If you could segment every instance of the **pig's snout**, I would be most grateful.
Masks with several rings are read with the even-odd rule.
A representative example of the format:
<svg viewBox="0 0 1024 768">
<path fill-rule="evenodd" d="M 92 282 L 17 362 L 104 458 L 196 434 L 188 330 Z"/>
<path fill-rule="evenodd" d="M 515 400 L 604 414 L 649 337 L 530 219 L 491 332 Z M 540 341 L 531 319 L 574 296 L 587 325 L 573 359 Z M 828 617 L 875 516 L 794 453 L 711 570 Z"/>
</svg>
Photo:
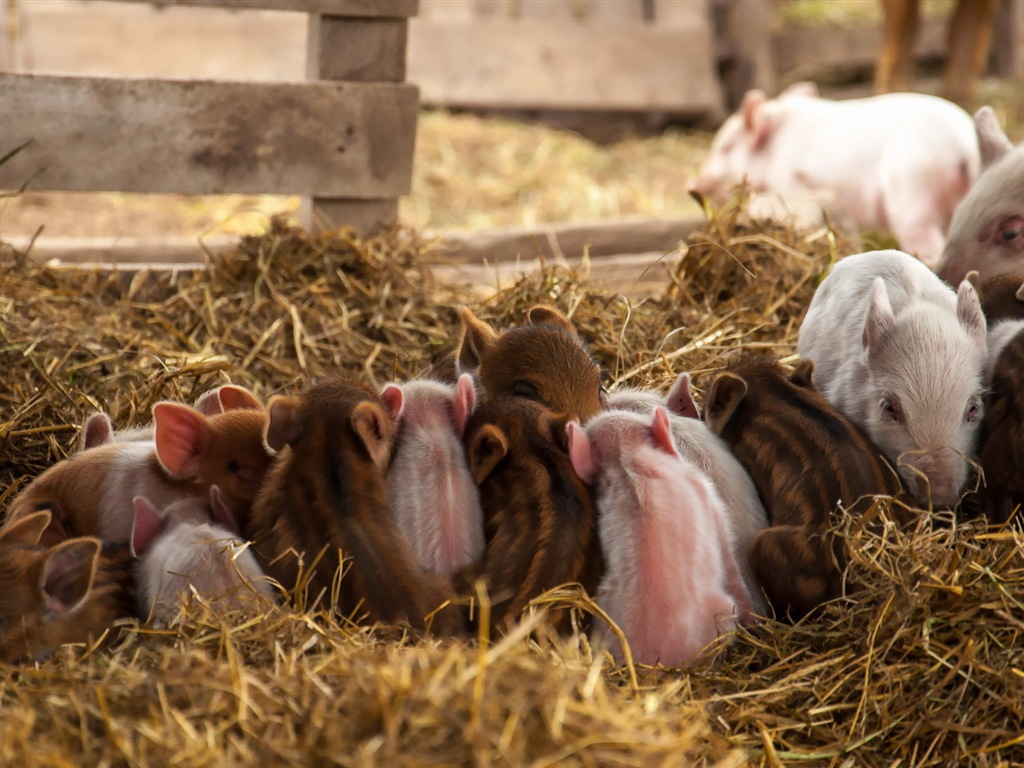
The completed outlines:
<svg viewBox="0 0 1024 768">
<path fill-rule="evenodd" d="M 919 451 L 907 452 L 899 457 L 899 473 L 909 491 L 919 502 L 943 506 L 956 504 L 959 498 L 959 494 L 966 477 L 966 463 L 964 458 L 952 448 L 941 448 L 928 451 Z"/>
</svg>

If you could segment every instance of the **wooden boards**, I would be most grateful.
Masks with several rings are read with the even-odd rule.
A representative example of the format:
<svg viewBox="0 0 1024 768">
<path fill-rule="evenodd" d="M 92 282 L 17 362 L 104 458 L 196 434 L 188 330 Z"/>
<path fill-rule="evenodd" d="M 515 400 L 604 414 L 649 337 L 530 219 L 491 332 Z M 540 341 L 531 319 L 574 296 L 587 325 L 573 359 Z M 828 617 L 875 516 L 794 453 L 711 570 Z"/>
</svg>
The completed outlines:
<svg viewBox="0 0 1024 768">
<path fill-rule="evenodd" d="M 122 2 L 139 4 L 146 3 L 161 6 L 190 6 L 238 10 L 249 9 L 287 11 L 338 16 L 371 18 L 378 17 L 407 18 L 416 14 L 419 0 L 116 0 Z"/>
</svg>

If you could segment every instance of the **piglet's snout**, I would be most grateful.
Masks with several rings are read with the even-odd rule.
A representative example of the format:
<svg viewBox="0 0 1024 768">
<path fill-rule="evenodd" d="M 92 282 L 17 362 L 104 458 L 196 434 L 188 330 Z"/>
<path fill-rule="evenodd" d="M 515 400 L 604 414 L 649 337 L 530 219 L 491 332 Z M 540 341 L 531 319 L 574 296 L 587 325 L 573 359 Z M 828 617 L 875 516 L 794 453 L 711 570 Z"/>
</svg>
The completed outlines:
<svg viewBox="0 0 1024 768">
<path fill-rule="evenodd" d="M 912 494 L 919 499 L 930 499 L 933 505 L 953 505 L 958 501 L 960 490 L 966 478 L 966 463 L 964 457 L 954 449 L 946 447 L 924 451 L 914 451 L 901 454 L 899 461 L 899 472 Z"/>
</svg>

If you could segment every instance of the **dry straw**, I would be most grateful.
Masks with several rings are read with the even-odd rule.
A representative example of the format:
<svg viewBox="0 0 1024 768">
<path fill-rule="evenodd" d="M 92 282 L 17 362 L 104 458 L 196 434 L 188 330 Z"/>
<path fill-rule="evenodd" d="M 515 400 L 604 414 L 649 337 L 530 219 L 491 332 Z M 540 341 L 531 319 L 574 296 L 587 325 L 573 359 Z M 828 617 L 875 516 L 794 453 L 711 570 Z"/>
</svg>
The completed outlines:
<svg viewBox="0 0 1024 768">
<path fill-rule="evenodd" d="M 107 650 L 67 647 L 47 662 L 0 670 L 0 763 L 15 765 L 265 764 L 586 766 L 787 764 L 892 766 L 995 765 L 1024 760 L 1023 569 L 1020 534 L 924 512 L 911 532 L 888 525 L 888 501 L 879 501 L 869 513 L 873 525 L 846 519 L 841 526 L 850 549 L 849 595 L 797 626 L 769 621 L 720 639 L 692 672 L 616 666 L 584 637 L 552 638 L 543 627 L 542 612 L 549 603 L 596 611 L 589 599 L 570 589 L 546 594 L 516 632 L 462 642 L 416 639 L 395 628 L 361 628 L 341 618 L 265 606 L 259 616 L 219 615 L 195 599 L 174 629 L 160 630 L 126 621 L 118 640 Z M 380 384 L 424 371 L 457 340 L 457 295 L 431 281 L 429 245 L 405 230 L 361 242 L 339 232 L 315 237 L 277 222 L 263 236 L 247 238 L 203 272 L 113 274 L 62 271 L 36 266 L 8 250 L 0 258 L 0 494 L 6 499 L 35 474 L 73 449 L 79 424 L 97 406 L 109 410 L 118 426 L 147 420 L 152 403 L 164 397 L 188 399 L 229 379 L 252 387 L 263 397 L 322 376 L 346 372 Z M 666 294 L 637 303 L 588 286 L 585 275 L 548 267 L 472 310 L 499 326 L 520 322 L 530 304 L 552 301 L 571 314 L 615 385 L 666 387 L 680 370 L 694 371 L 699 389 L 727 352 L 745 347 L 781 357 L 793 355 L 797 325 L 824 267 L 849 249 L 826 228 L 809 234 L 770 224 L 751 225 L 729 208 L 694 235 Z"/>
</svg>

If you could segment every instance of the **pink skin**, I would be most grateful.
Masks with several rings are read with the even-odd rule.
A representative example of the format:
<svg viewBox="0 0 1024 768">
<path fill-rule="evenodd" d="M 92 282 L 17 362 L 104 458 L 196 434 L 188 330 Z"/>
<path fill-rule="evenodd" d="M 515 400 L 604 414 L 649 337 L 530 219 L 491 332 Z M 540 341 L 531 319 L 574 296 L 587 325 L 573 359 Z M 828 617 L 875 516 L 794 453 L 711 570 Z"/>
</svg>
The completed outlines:
<svg viewBox="0 0 1024 768">
<path fill-rule="evenodd" d="M 981 281 L 1002 274 L 1024 271 L 1024 147 L 1014 148 L 1003 132 L 993 111 L 988 107 L 984 107 L 975 114 L 975 125 L 984 163 L 984 170 L 971 191 L 956 210 L 949 229 L 949 237 L 936 271 L 948 283 L 955 286 L 972 270 L 978 271 Z"/>
<path fill-rule="evenodd" d="M 605 412 L 591 421 L 585 430 L 573 421 L 568 426 L 571 462 L 582 480 L 596 484 L 600 534 L 607 572 L 597 591 L 596 601 L 624 631 L 636 661 L 674 666 L 687 664 L 722 631 L 735 629 L 737 614 L 742 622 L 750 619 L 751 601 L 733 553 L 733 544 L 725 509 L 711 482 L 693 464 L 679 456 L 674 445 L 667 413 L 661 406 L 649 418 L 622 411 Z M 612 653 L 621 661 L 621 648 L 612 640 Z"/>
<path fill-rule="evenodd" d="M 242 609 L 256 593 L 272 599 L 273 591 L 253 555 L 227 526 L 233 524 L 233 515 L 218 487 L 212 486 L 209 505 L 197 499 L 184 500 L 170 506 L 161 514 L 146 497 L 134 498 L 135 514 L 131 542 L 133 554 L 139 559 L 136 567 L 140 615 L 160 624 L 170 624 L 193 593 L 225 609 Z M 217 522 L 208 519 L 211 513 Z"/>
<path fill-rule="evenodd" d="M 462 439 L 475 399 L 472 374 L 461 375 L 456 386 L 429 380 L 414 380 L 401 385 L 388 384 L 380 394 L 397 422 L 398 436 L 393 458 L 386 478 L 390 506 L 397 524 L 411 545 L 420 565 L 428 571 L 449 575 L 480 558 L 484 550 L 483 521 L 478 489 L 469 472 Z"/>
<path fill-rule="evenodd" d="M 809 197 L 826 200 L 834 218 L 848 217 L 857 230 L 891 230 L 903 247 L 932 266 L 942 253 L 946 228 L 958 203 L 967 193 L 980 168 L 979 149 L 970 118 L 960 107 L 936 97 L 904 93 L 841 101 L 821 99 L 812 83 L 797 83 L 776 98 L 768 99 L 762 91 L 747 92 L 738 112 L 727 119 L 716 136 L 694 187 L 720 204 L 728 200 L 732 188 L 746 178 L 753 192 L 773 192 L 790 204 Z"/>
</svg>

